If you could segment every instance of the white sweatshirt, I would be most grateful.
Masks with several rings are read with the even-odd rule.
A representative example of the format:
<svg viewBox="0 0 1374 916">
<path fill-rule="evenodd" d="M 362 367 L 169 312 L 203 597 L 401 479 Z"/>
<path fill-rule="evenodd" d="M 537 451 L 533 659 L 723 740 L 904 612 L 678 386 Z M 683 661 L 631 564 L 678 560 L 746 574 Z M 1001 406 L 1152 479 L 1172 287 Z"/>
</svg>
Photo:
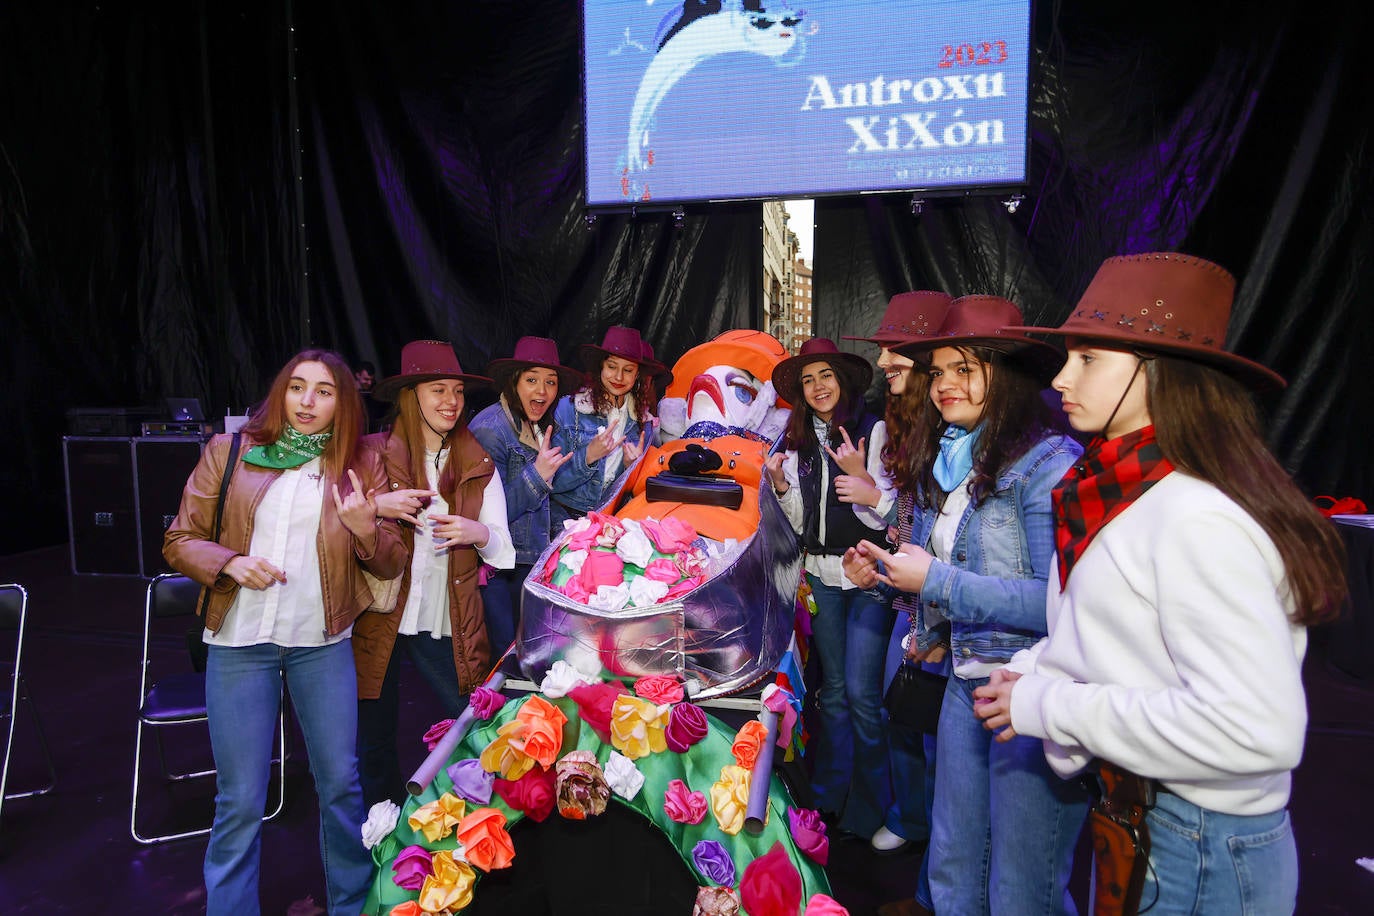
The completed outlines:
<svg viewBox="0 0 1374 916">
<path fill-rule="evenodd" d="M 1301 759 L 1307 716 L 1300 669 L 1306 646 L 1306 629 L 1292 623 L 1283 565 L 1271 540 L 1255 520 L 1214 486 L 1175 470 L 1102 529 L 1079 558 L 1061 594 L 1056 559 L 1051 569 L 1047 608 L 1048 638 L 1013 658 L 1009 669 L 1025 673 L 1012 691 L 1012 725 L 1017 733 L 1043 738 L 1048 762 L 1062 776 L 1072 776 L 1097 756 L 1136 773 L 1161 780 L 1167 789 L 1202 808 L 1238 815 L 1268 814 L 1287 805 L 1291 770 Z"/>
</svg>

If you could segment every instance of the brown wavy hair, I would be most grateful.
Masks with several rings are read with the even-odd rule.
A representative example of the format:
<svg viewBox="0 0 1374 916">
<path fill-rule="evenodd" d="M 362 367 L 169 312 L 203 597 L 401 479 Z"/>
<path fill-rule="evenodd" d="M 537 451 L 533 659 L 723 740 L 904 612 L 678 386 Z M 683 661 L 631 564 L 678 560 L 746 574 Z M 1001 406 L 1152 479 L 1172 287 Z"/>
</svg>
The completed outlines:
<svg viewBox="0 0 1374 916">
<path fill-rule="evenodd" d="M 637 421 L 642 425 L 647 424 L 652 415 L 651 405 L 654 399 L 654 380 L 652 375 L 645 373 L 643 364 L 637 363 L 638 371 L 636 381 L 629 394 L 633 399 L 637 412 Z M 595 371 L 588 373 L 589 382 L 582 390 L 590 391 L 590 399 L 595 413 L 604 416 L 611 410 L 614 404 L 614 398 L 603 382 L 601 376 L 605 361 L 604 357 L 596 366 Z"/>
<path fill-rule="evenodd" d="M 1288 591 L 1294 606 L 1293 622 L 1308 626 L 1336 618 L 1347 593 L 1344 547 L 1333 525 L 1318 512 L 1269 450 L 1262 437 L 1258 412 L 1249 391 L 1221 371 L 1191 360 L 1157 355 L 1146 357 L 1147 393 L 1149 409 L 1161 450 L 1177 469 L 1214 485 L 1250 515 L 1271 538 L 1283 562 Z"/>
<path fill-rule="evenodd" d="M 427 488 L 427 465 L 424 431 L 426 427 L 418 401 L 414 385 L 401 389 L 397 394 L 393 410 L 394 420 L 390 436 L 398 437 L 406 444 L 412 481 L 416 487 Z M 455 497 L 460 471 L 457 462 L 457 449 L 450 447 L 445 461 L 439 472 L 437 489 L 443 498 L 451 507 L 457 505 Z M 459 412 L 458 420 L 446 438 L 446 444 L 451 445 L 454 438 L 467 428 L 466 385 L 464 399 L 464 410 Z"/>
<path fill-rule="evenodd" d="M 1036 443 L 1050 434 L 1063 431 L 1049 407 L 1041 397 L 1042 383 L 1013 358 L 997 349 L 976 347 L 954 347 L 970 364 L 977 363 L 985 373 L 985 398 L 980 423 L 982 431 L 973 456 L 973 467 L 967 489 L 972 503 L 977 506 L 995 491 L 997 480 L 1002 472 Z M 933 475 L 940 439 L 947 425 L 933 401 L 926 395 L 921 406 L 912 438 L 912 473 L 916 486 L 916 504 L 929 509 L 939 504 L 943 494 Z"/>
<path fill-rule="evenodd" d="M 892 480 L 898 492 L 915 491 L 917 483 L 915 471 L 916 441 L 923 427 L 920 420 L 922 406 L 928 403 L 929 378 L 926 366 L 919 362 L 907 369 L 908 379 L 904 391 L 898 395 L 887 394 L 884 416 L 887 440 L 881 452 L 883 467 Z"/>
<path fill-rule="evenodd" d="M 518 393 L 517 387 L 520 377 L 531 368 L 547 368 L 536 364 L 520 366 L 517 371 L 509 373 L 500 391 L 500 397 L 504 399 L 513 417 L 533 427 L 536 439 L 547 429 L 554 429 L 555 408 L 558 398 L 565 394 L 561 389 L 561 379 L 559 379 L 554 399 L 539 422 L 532 421 L 525 412 L 523 403 Z"/>
<path fill-rule="evenodd" d="M 834 448 L 841 444 L 840 428 L 846 429 L 857 446 L 856 428 L 858 419 L 865 413 L 864 391 L 856 372 L 849 364 L 841 360 L 831 361 L 819 356 L 814 362 L 826 363 L 834 372 L 839 385 L 839 396 L 829 424 L 829 446 Z M 813 410 L 800 393 L 800 383 L 798 383 L 798 402 L 793 408 L 787 423 L 784 449 L 798 451 L 814 445 L 818 446 L 812 423 Z"/>
<path fill-rule="evenodd" d="M 301 363 L 313 361 L 323 363 L 333 375 L 336 401 L 332 425 L 333 434 L 321 455 L 326 475 L 333 482 L 346 481 L 345 471 L 352 464 L 360 446 L 360 438 L 366 429 L 366 418 L 353 371 L 339 353 L 325 349 L 307 349 L 296 354 L 283 366 L 274 379 L 265 398 L 257 407 L 242 432 L 246 442 L 255 445 L 268 445 L 277 441 L 288 424 L 284 398 L 289 383 L 296 369 Z"/>
</svg>

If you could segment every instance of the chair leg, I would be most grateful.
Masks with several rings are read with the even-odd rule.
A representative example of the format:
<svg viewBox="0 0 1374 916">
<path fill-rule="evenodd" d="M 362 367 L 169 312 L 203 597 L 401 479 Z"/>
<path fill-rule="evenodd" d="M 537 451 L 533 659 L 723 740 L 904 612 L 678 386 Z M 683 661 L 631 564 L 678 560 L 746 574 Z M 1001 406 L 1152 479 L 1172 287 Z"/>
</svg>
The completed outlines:
<svg viewBox="0 0 1374 916">
<path fill-rule="evenodd" d="M 141 720 L 137 723 L 134 767 L 130 814 L 130 832 L 133 839 L 142 845 L 150 845 L 209 834 L 211 830 L 209 826 L 199 829 L 170 834 L 157 834 L 146 836 L 139 833 L 137 816 L 140 784 L 141 780 L 141 754 L 143 739 L 144 724 Z M 159 745 L 160 749 L 160 736 L 158 736 Z"/>
<path fill-rule="evenodd" d="M 9 800 L 39 796 L 48 794 L 54 789 L 56 772 L 53 758 L 38 716 L 37 709 L 21 677 L 19 685 L 19 695 L 29 709 L 48 776 L 47 783 L 37 789 L 15 792 L 5 792 L 4 799 Z"/>
</svg>

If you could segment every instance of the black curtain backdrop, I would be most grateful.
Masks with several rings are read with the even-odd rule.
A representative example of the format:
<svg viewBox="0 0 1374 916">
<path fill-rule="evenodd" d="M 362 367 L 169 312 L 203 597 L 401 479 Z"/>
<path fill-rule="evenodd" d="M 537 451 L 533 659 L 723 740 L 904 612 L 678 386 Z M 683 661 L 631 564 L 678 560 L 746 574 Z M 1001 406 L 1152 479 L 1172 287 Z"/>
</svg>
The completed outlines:
<svg viewBox="0 0 1374 916">
<path fill-rule="evenodd" d="M 525 333 L 555 336 L 567 360 L 613 322 L 638 326 L 667 361 L 722 329 L 760 325 L 760 208 L 750 203 L 689 210 L 681 228 L 666 213 L 603 215 L 589 227 L 583 216 L 578 3 L 549 0 L 374 4 L 304 0 L 242 5 L 199 2 L 183 4 L 7 4 L 0 12 L 0 350 L 7 368 L 0 418 L 10 437 L 0 476 L 6 506 L 0 553 L 58 542 L 66 536 L 61 442 L 68 408 L 157 404 L 165 395 L 198 397 L 213 415 L 252 404 L 280 364 L 303 345 L 326 345 L 394 372 L 401 344 L 418 336 L 452 339 L 465 368 L 478 371 Z M 1106 255 L 1175 248 L 1220 261 L 1241 278 L 1231 344 L 1288 376 L 1291 388 L 1268 403 L 1275 448 L 1309 491 L 1374 499 L 1366 442 L 1374 425 L 1370 386 L 1357 371 L 1372 349 L 1368 143 L 1374 112 L 1352 4 L 1154 4 L 1147 10 L 1079 1 L 1038 3 L 1030 182 L 1014 215 L 990 197 L 930 199 L 915 218 L 907 195 L 817 201 L 817 333 L 833 336 L 870 330 L 890 294 L 913 287 L 1009 294 L 1036 323 L 1060 321 Z"/>
</svg>

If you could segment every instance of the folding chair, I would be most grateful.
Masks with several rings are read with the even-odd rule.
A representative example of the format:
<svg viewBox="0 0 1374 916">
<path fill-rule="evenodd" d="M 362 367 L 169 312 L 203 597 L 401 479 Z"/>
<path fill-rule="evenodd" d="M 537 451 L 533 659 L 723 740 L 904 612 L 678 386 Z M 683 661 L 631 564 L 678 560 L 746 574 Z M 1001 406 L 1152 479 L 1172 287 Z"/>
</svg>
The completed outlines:
<svg viewBox="0 0 1374 916">
<path fill-rule="evenodd" d="M 144 730 L 153 729 L 162 775 L 166 782 L 173 783 L 216 774 L 215 767 L 189 772 L 170 772 L 160 732 L 167 727 L 207 722 L 205 673 L 196 671 L 182 671 L 163 675 L 150 682 L 150 637 L 156 621 L 177 617 L 194 618 L 202 587 L 189 578 L 173 574 L 164 574 L 150 580 L 147 591 L 142 652 L 141 677 L 130 818 L 131 835 L 139 843 L 152 844 L 208 834 L 212 827 L 146 836 L 138 831 L 138 814 Z M 282 811 L 284 805 L 286 733 L 286 703 L 283 695 L 278 727 L 278 756 L 272 761 L 278 765 L 277 805 L 263 820 L 270 820 Z"/>
<path fill-rule="evenodd" d="M 0 721 L 6 735 L 4 747 L 3 762 L 0 766 L 0 813 L 5 801 L 47 794 L 55 787 L 55 767 L 35 706 L 23 678 L 21 665 L 25 638 L 28 593 L 20 584 L 0 585 L 0 632 L 15 632 L 15 638 L 8 705 L 0 711 Z M 28 708 L 48 773 L 48 783 L 36 789 L 12 792 L 7 791 L 9 773 L 13 752 L 15 725 L 21 697 Z"/>
</svg>

